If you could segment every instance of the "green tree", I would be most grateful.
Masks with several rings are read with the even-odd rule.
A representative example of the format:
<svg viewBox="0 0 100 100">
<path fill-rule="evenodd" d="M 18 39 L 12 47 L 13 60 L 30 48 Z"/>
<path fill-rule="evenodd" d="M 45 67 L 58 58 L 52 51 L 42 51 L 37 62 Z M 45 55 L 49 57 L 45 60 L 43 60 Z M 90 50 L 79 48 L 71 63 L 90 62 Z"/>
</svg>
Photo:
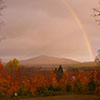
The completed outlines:
<svg viewBox="0 0 100 100">
<path fill-rule="evenodd" d="M 64 71 L 63 70 L 62 66 L 60 65 L 58 69 L 57 71 L 56 69 L 56 75 L 58 82 L 61 78 L 62 79 Z"/>
<path fill-rule="evenodd" d="M 77 92 L 80 93 L 82 92 L 82 85 L 80 80 L 77 80 L 75 85 L 76 89 Z"/>
<path fill-rule="evenodd" d="M 66 87 L 66 91 L 68 92 L 72 92 L 72 86 L 69 84 L 67 84 Z"/>
<path fill-rule="evenodd" d="M 16 58 L 8 62 L 6 66 L 8 70 L 16 70 L 20 68 L 20 64 L 18 60 Z"/>
<path fill-rule="evenodd" d="M 57 74 L 57 70 L 58 72 L 57 68 L 55 68 L 54 73 Z"/>
<path fill-rule="evenodd" d="M 89 83 L 88 84 L 88 90 L 91 92 L 96 90 L 96 84 L 94 80 L 94 78 L 91 78 Z"/>
<path fill-rule="evenodd" d="M 64 74 L 62 73 L 64 72 L 62 66 L 60 65 L 58 69 L 58 73 Z"/>
</svg>

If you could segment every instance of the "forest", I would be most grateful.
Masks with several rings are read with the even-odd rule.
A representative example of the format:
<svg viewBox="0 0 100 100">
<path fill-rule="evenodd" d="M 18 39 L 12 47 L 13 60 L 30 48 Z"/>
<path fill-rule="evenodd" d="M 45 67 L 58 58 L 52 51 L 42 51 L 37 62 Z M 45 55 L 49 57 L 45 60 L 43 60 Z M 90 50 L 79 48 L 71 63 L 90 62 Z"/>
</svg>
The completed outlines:
<svg viewBox="0 0 100 100">
<path fill-rule="evenodd" d="M 60 64 L 58 68 L 55 68 L 51 70 L 43 70 L 32 68 L 24 67 L 20 65 L 18 60 L 16 59 L 12 59 L 14 60 L 10 61 L 5 65 L 2 64 L 2 62 L 0 62 L 0 98 L 4 100 L 11 100 L 9 99 L 5 99 L 8 98 L 27 97 L 28 98 L 42 96 L 52 96 L 66 94 L 74 94 L 91 95 L 100 95 L 100 72 L 98 69 L 100 68 L 90 69 L 92 70 L 77 69 L 63 70 L 62 66 Z"/>
</svg>

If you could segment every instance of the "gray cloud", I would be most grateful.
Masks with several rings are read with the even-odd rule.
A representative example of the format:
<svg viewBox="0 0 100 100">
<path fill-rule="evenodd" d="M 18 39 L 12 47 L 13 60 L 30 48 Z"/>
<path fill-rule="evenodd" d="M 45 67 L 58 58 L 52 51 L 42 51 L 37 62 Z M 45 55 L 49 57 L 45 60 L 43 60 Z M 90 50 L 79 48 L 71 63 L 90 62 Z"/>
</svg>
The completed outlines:
<svg viewBox="0 0 100 100">
<path fill-rule="evenodd" d="M 1 42 L 7 38 L 5 37 L 0 36 L 0 42 Z"/>
<path fill-rule="evenodd" d="M 2 29 L 0 33 L 0 48 L 0 56 L 4 59 L 9 59 L 15 57 L 17 57 L 21 59 L 25 57 L 26 58 L 27 58 L 40 55 L 49 55 L 63 57 L 67 57 L 79 60 L 90 60 L 90 58 L 86 42 L 84 38 L 84 35 L 80 27 L 71 13 L 67 8 L 66 4 L 60 0 L 19 0 L 21 1 L 15 0 L 5 0 L 5 5 L 6 3 L 7 7 L 4 11 L 3 14 L 5 20 L 5 24 Z M 87 33 L 90 39 L 93 46 L 94 51 L 95 50 L 100 46 L 98 45 L 94 45 L 96 44 L 100 41 L 99 38 L 99 29 L 96 25 L 93 19 L 91 19 L 91 8 L 96 5 L 96 2 L 91 0 L 87 1 L 81 0 L 76 1 L 70 0 L 69 2 L 75 11 L 78 15 L 84 27 L 84 29 Z"/>
</svg>

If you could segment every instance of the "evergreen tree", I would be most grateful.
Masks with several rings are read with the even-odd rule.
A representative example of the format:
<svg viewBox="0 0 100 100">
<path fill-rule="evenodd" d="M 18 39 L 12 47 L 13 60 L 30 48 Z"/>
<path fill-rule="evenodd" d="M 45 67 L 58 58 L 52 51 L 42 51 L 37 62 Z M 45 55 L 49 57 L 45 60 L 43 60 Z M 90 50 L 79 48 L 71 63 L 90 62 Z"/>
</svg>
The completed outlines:
<svg viewBox="0 0 100 100">
<path fill-rule="evenodd" d="M 54 73 L 57 74 L 57 70 L 58 72 L 57 68 L 55 68 Z"/>
<path fill-rule="evenodd" d="M 96 84 L 94 80 L 94 78 L 91 78 L 89 83 L 88 84 L 88 90 L 91 92 L 96 90 Z"/>
<path fill-rule="evenodd" d="M 82 91 L 82 85 L 80 80 L 77 80 L 76 85 L 75 83 L 76 89 L 76 91 L 79 93 L 83 92 Z"/>
<path fill-rule="evenodd" d="M 63 73 L 63 69 L 61 65 L 60 65 L 58 69 L 58 73 L 64 74 Z"/>
<path fill-rule="evenodd" d="M 66 91 L 68 92 L 72 92 L 72 86 L 69 84 L 67 84 L 66 87 Z"/>
<path fill-rule="evenodd" d="M 56 73 L 57 77 L 58 82 L 61 78 L 62 80 L 63 75 L 63 71 L 64 73 L 62 66 L 60 65 L 57 71 L 57 75 Z"/>
</svg>

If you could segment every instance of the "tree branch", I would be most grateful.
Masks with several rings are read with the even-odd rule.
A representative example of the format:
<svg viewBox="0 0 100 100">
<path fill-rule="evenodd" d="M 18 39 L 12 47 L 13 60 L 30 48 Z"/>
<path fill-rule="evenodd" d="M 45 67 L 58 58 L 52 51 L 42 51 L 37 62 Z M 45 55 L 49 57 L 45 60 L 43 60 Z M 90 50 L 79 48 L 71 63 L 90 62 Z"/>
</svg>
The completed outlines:
<svg viewBox="0 0 100 100">
<path fill-rule="evenodd" d="M 95 8 L 93 8 L 94 12 L 98 13 L 96 14 L 93 15 L 95 16 L 100 16 L 100 10 L 98 10 Z"/>
</svg>

